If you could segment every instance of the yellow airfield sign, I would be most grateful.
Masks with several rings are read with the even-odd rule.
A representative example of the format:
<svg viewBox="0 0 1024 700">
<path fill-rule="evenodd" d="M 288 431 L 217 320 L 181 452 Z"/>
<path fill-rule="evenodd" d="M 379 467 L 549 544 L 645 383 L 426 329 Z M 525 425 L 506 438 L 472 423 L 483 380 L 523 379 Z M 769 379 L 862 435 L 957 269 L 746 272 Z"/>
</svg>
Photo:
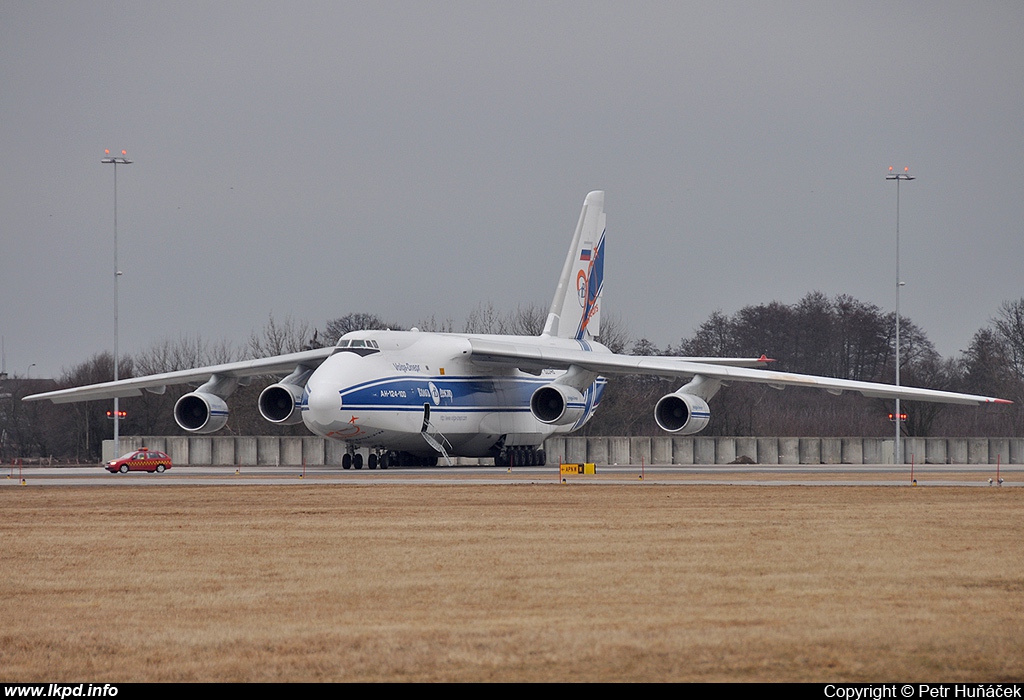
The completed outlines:
<svg viewBox="0 0 1024 700">
<path fill-rule="evenodd" d="M 560 463 L 560 473 L 564 475 L 567 474 L 587 474 L 592 475 L 596 473 L 595 463 Z"/>
</svg>

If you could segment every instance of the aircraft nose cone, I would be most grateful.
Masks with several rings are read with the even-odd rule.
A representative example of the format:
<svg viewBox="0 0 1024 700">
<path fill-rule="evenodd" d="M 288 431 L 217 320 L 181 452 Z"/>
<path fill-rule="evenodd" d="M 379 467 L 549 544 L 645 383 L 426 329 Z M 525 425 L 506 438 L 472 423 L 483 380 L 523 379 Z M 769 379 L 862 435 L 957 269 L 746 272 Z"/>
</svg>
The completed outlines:
<svg viewBox="0 0 1024 700">
<path fill-rule="evenodd" d="M 303 412 L 303 420 L 312 431 L 320 433 L 329 429 L 332 423 L 337 420 L 337 415 L 341 405 L 340 395 L 337 390 L 333 390 L 321 383 L 310 382 L 307 386 L 308 397 L 307 402 L 307 410 Z"/>
</svg>

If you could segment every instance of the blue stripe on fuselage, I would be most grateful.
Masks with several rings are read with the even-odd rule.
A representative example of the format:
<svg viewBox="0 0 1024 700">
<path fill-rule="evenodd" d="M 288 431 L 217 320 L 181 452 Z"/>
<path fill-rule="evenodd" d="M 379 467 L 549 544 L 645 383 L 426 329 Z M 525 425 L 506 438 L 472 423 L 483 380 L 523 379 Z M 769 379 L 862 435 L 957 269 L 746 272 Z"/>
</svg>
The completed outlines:
<svg viewBox="0 0 1024 700">
<path fill-rule="evenodd" d="M 395 376 L 367 381 L 339 390 L 343 410 L 382 411 L 422 411 L 424 403 L 430 403 L 432 411 L 451 412 L 490 412 L 497 411 L 530 412 L 530 400 L 535 389 L 552 382 L 549 378 L 474 376 L 462 377 L 440 375 L 427 377 Z M 599 378 L 585 391 L 585 417 L 589 418 L 599 402 L 606 382 L 605 378 Z M 307 410 L 308 396 L 304 393 L 302 410 Z"/>
<path fill-rule="evenodd" d="M 508 410 L 529 411 L 529 402 L 534 390 L 550 381 L 543 379 L 503 377 L 454 377 L 448 376 L 418 377 L 400 376 L 371 381 L 341 390 L 342 405 L 349 410 L 411 410 L 420 411 L 425 403 L 431 404 L 432 410 L 447 411 L 483 411 Z"/>
</svg>

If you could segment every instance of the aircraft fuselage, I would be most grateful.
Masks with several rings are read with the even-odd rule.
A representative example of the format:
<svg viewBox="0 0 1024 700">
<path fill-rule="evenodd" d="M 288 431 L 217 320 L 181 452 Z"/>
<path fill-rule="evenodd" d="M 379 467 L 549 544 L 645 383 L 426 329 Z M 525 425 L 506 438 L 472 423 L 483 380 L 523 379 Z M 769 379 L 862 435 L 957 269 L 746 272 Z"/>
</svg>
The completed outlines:
<svg viewBox="0 0 1024 700">
<path fill-rule="evenodd" d="M 541 423 L 532 415 L 529 402 L 535 390 L 554 381 L 565 372 L 547 369 L 534 375 L 514 368 L 497 367 L 482 373 L 480 363 L 472 364 L 469 336 L 411 331 L 362 331 L 346 335 L 336 351 L 315 370 L 307 382 L 300 406 L 303 421 L 312 433 L 341 440 L 355 447 L 401 451 L 427 455 L 434 451 L 421 435 L 426 417 L 432 429 L 448 440 L 453 455 L 480 457 L 493 455 L 495 445 L 537 447 L 552 433 L 573 431 L 586 422 L 599 404 L 605 381 L 600 377 L 583 393 L 587 408 L 579 420 L 566 426 Z M 578 341 L 560 339 L 536 340 L 547 343 L 568 343 L 578 348 Z"/>
</svg>

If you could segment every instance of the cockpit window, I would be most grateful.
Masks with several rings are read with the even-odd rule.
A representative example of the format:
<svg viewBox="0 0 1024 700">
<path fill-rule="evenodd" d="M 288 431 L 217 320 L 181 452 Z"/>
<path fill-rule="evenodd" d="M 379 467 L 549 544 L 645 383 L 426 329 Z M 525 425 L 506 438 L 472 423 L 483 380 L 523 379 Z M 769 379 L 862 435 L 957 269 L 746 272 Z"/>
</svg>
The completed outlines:
<svg viewBox="0 0 1024 700">
<path fill-rule="evenodd" d="M 336 345 L 337 348 L 363 347 L 380 349 L 377 341 L 373 340 L 355 339 L 340 339 Z"/>
<path fill-rule="evenodd" d="M 379 346 L 376 340 L 356 339 L 344 339 L 339 341 L 333 354 L 341 352 L 351 352 L 363 356 L 380 352 Z"/>
</svg>

